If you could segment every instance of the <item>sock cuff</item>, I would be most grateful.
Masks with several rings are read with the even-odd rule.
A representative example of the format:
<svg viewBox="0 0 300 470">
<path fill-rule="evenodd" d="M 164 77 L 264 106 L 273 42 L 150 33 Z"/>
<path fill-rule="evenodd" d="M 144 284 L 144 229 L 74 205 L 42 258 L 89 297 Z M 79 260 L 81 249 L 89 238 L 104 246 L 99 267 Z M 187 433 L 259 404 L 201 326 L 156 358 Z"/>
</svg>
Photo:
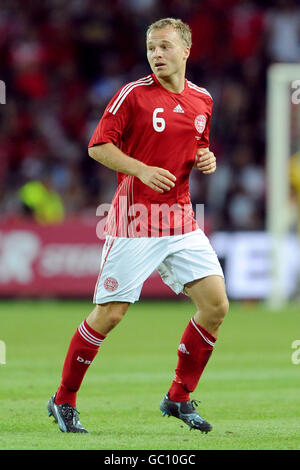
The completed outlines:
<svg viewBox="0 0 300 470">
<path fill-rule="evenodd" d="M 216 338 L 209 332 L 206 329 L 195 322 L 194 318 L 191 318 L 190 324 L 196 329 L 206 343 L 208 343 L 210 346 L 214 347 L 215 341 L 216 343 Z"/>
<path fill-rule="evenodd" d="M 99 333 L 90 327 L 86 321 L 85 319 L 79 326 L 77 331 L 85 341 L 94 346 L 99 347 L 100 347 L 106 336 L 103 335 Z"/>
</svg>

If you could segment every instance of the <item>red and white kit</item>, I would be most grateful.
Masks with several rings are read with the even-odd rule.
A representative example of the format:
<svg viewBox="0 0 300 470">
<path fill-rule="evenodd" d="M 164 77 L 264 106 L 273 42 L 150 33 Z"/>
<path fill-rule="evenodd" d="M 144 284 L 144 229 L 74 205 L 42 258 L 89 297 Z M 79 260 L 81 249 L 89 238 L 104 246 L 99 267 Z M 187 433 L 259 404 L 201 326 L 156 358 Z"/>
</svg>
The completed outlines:
<svg viewBox="0 0 300 470">
<path fill-rule="evenodd" d="M 126 85 L 119 90 L 109 103 L 90 140 L 89 147 L 111 142 L 126 154 L 149 165 L 164 168 L 176 176 L 175 187 L 161 195 L 145 185 L 136 177 L 118 173 L 118 187 L 112 202 L 106 225 L 107 238 L 103 253 L 100 273 L 95 291 L 95 303 L 102 303 L 113 300 L 135 301 L 143 283 L 152 272 L 162 266 L 175 251 L 179 257 L 178 244 L 171 249 L 175 240 L 180 241 L 180 252 L 187 276 L 179 280 L 172 280 L 179 286 L 210 274 L 224 275 L 215 254 L 207 239 L 195 220 L 190 198 L 189 185 L 189 175 L 194 165 L 197 148 L 209 148 L 209 134 L 213 103 L 211 96 L 207 90 L 185 80 L 185 87 L 182 93 L 174 93 L 167 90 L 160 84 L 155 75 L 152 74 Z M 167 250 L 155 257 L 155 243 L 165 243 L 160 238 L 170 239 Z M 111 262 L 114 252 L 121 256 L 121 265 Z M 150 251 L 154 255 L 146 257 L 151 262 L 145 271 L 145 253 Z M 184 247 L 193 249 L 193 256 L 186 259 Z M 122 250 L 123 239 L 127 239 L 126 248 Z M 163 265 L 164 278 L 165 283 L 168 276 Z M 189 258 L 194 264 L 189 271 Z M 210 259 L 206 269 L 205 257 Z M 142 248 L 138 242 L 138 239 L 144 244 Z"/>
</svg>

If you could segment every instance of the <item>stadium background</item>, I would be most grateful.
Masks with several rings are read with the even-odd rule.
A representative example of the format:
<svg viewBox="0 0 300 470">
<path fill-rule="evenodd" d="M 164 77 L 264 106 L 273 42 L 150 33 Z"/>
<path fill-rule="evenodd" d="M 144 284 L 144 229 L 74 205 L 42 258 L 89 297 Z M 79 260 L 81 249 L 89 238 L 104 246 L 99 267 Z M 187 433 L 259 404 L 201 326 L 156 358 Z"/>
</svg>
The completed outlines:
<svg viewBox="0 0 300 470">
<path fill-rule="evenodd" d="M 300 61 L 300 6 L 298 1 L 186 0 L 48 0 L 42 1 L 2 0 L 0 7 L 0 79 L 6 84 L 6 104 L 0 104 L 0 331 L 1 416 L 0 449 L 299 449 L 299 353 L 298 342 L 299 306 L 297 302 L 274 314 L 267 311 L 261 302 L 268 293 L 268 244 L 266 228 L 266 76 L 268 65 L 278 62 L 296 63 Z M 185 301 L 175 303 L 172 294 L 155 274 L 145 283 L 142 302 L 131 307 L 131 313 L 112 334 L 95 366 L 89 371 L 79 402 L 83 422 L 92 434 L 79 441 L 59 434 L 47 421 L 44 405 L 57 384 L 67 344 L 74 330 L 90 310 L 102 243 L 97 237 L 97 206 L 110 201 L 116 186 L 116 175 L 88 157 L 87 143 L 109 99 L 121 85 L 149 73 L 145 55 L 145 29 L 150 22 L 165 16 L 179 17 L 190 24 L 193 34 L 193 45 L 186 76 L 198 85 L 206 87 L 214 97 L 214 111 L 211 129 L 211 148 L 217 156 L 218 171 L 208 178 L 194 171 L 191 176 L 192 203 L 205 203 L 205 228 L 224 266 L 229 296 L 233 300 L 228 318 L 222 327 L 222 336 L 201 382 L 201 395 L 206 415 L 216 424 L 214 432 L 205 440 L 185 431 L 175 422 L 161 423 L 157 407 L 162 394 L 172 378 L 178 340 L 192 311 Z M 294 296 L 299 265 L 297 256 L 298 242 L 296 237 L 291 244 L 289 281 Z M 297 124 L 291 148 L 294 153 L 300 147 Z"/>
</svg>

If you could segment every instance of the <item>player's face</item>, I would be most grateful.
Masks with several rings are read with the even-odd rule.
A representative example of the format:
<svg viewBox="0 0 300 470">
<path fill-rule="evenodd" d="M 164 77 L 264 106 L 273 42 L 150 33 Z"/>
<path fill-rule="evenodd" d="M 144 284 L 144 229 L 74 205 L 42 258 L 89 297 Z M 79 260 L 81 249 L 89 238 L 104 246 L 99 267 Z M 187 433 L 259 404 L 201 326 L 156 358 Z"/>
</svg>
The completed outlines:
<svg viewBox="0 0 300 470">
<path fill-rule="evenodd" d="M 184 73 L 185 71 L 186 61 L 189 55 L 190 49 L 185 44 L 177 32 L 172 26 L 167 26 L 167 27 L 151 31 L 148 36 L 147 41 L 147 57 L 152 70 L 158 78 L 166 79 L 177 73 Z"/>
</svg>

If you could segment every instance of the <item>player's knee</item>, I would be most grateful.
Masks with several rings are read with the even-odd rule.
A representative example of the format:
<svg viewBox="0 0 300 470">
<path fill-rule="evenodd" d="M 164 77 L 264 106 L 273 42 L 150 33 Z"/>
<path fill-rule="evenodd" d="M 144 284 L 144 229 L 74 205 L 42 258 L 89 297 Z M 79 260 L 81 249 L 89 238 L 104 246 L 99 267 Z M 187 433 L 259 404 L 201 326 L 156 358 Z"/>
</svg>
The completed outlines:
<svg viewBox="0 0 300 470">
<path fill-rule="evenodd" d="M 121 302 L 111 302 L 109 303 L 97 305 L 93 313 L 94 313 L 97 323 L 98 319 L 101 323 L 101 325 L 105 324 L 105 329 L 110 330 L 114 328 L 122 319 L 129 307 L 129 303 Z"/>
<path fill-rule="evenodd" d="M 129 306 L 129 304 L 125 303 L 111 303 L 108 308 L 107 315 L 108 320 L 112 328 L 116 326 L 122 319 L 126 312 Z"/>
<path fill-rule="evenodd" d="M 108 319 L 110 324 L 112 328 L 116 326 L 122 319 L 124 315 L 124 314 L 120 312 L 110 312 L 108 316 Z"/>
<path fill-rule="evenodd" d="M 225 298 L 220 299 L 214 303 L 210 305 L 209 310 L 209 314 L 211 323 L 213 324 L 214 328 L 219 328 L 222 323 L 228 311 L 229 307 L 229 302 L 226 296 Z"/>
</svg>

